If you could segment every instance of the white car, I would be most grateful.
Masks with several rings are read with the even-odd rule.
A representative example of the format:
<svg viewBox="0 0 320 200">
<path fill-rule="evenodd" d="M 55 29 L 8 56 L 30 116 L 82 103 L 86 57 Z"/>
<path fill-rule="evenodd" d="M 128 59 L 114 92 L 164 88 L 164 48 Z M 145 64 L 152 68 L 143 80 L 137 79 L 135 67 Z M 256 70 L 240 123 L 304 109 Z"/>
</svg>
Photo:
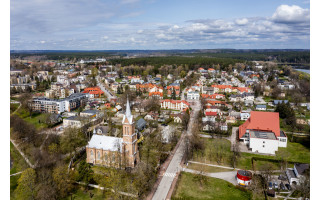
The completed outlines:
<svg viewBox="0 0 320 200">
<path fill-rule="evenodd" d="M 275 189 L 278 189 L 278 183 L 276 182 L 274 182 L 273 185 Z"/>
</svg>

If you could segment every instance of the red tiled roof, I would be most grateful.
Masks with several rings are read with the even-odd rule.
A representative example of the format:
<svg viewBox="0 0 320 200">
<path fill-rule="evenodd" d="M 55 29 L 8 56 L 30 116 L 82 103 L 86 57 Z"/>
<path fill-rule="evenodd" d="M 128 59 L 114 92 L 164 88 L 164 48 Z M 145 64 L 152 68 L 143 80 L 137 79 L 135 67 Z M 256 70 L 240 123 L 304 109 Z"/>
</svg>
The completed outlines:
<svg viewBox="0 0 320 200">
<path fill-rule="evenodd" d="M 241 92 L 248 92 L 248 88 L 246 87 L 236 87 L 238 88 L 234 88 Z"/>
<path fill-rule="evenodd" d="M 217 116 L 217 112 L 205 112 L 205 115 L 208 116 Z"/>
<path fill-rule="evenodd" d="M 213 105 L 218 104 L 222 104 L 227 105 L 226 102 L 222 101 L 208 101 L 206 102 Z"/>
<path fill-rule="evenodd" d="M 224 89 L 228 88 L 232 89 L 232 86 L 230 85 L 212 85 L 211 87 L 222 89 Z"/>
<path fill-rule="evenodd" d="M 99 88 L 101 87 L 96 86 L 98 87 L 91 87 L 85 88 L 83 92 L 82 93 L 96 94 L 100 95 L 105 93 Z"/>
<path fill-rule="evenodd" d="M 279 117 L 279 113 L 275 112 L 267 112 L 255 111 L 251 111 L 251 115 L 249 119 L 243 124 L 239 127 L 239 138 L 241 138 L 245 133 L 247 129 L 257 130 L 266 131 L 270 131 L 274 133 L 275 133 L 276 137 L 280 137 L 280 128 Z"/>
<path fill-rule="evenodd" d="M 160 101 L 160 103 L 165 102 L 170 102 L 174 104 L 177 103 L 183 103 L 189 106 L 190 105 L 187 101 L 183 100 L 176 100 L 168 99 L 164 99 Z"/>
<path fill-rule="evenodd" d="M 162 98 L 163 94 L 162 92 L 149 92 L 149 96 L 158 95 L 160 95 Z"/>
</svg>

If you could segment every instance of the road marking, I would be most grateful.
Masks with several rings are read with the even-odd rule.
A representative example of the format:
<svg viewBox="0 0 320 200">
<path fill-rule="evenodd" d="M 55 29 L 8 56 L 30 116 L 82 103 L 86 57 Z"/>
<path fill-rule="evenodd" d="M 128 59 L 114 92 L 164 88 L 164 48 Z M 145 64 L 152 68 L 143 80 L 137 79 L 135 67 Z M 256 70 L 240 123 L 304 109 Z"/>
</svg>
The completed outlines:
<svg viewBox="0 0 320 200">
<path fill-rule="evenodd" d="M 176 175 L 176 173 L 164 173 L 164 175 L 162 176 L 170 177 L 174 178 Z"/>
</svg>

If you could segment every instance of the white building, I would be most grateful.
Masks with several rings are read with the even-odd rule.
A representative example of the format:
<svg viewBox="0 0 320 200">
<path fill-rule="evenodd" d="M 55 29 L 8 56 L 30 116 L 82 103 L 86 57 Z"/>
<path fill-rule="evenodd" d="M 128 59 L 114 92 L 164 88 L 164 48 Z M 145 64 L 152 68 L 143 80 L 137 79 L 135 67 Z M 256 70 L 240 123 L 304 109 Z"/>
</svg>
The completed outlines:
<svg viewBox="0 0 320 200">
<path fill-rule="evenodd" d="M 287 147 L 287 137 L 282 130 L 280 132 L 279 113 L 273 112 L 268 112 L 252 111 L 249 119 L 243 124 L 239 128 L 239 139 L 249 146 L 249 148 L 252 152 L 268 154 L 275 154 L 279 147 Z"/>
<path fill-rule="evenodd" d="M 187 99 L 190 100 L 199 100 L 200 99 L 200 95 L 198 91 L 189 91 L 187 94 Z"/>
</svg>

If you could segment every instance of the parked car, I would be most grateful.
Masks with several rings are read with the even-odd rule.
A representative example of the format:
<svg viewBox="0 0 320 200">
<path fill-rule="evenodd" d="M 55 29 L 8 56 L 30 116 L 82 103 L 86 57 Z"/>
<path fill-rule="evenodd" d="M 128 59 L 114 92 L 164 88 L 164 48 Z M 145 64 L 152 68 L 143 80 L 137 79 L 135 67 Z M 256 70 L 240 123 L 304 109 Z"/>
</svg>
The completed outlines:
<svg viewBox="0 0 320 200">
<path fill-rule="evenodd" d="M 280 184 L 280 189 L 282 190 L 286 190 L 286 188 L 284 184 L 283 183 L 282 181 Z"/>
<path fill-rule="evenodd" d="M 268 184 L 269 190 L 273 189 L 273 185 L 272 182 L 269 182 Z"/>
<path fill-rule="evenodd" d="M 273 186 L 275 189 L 278 189 L 278 184 L 279 183 L 275 182 L 274 181 Z"/>
<path fill-rule="evenodd" d="M 289 191 L 290 190 L 292 189 L 290 185 L 289 184 L 285 184 L 285 185 Z"/>
</svg>

